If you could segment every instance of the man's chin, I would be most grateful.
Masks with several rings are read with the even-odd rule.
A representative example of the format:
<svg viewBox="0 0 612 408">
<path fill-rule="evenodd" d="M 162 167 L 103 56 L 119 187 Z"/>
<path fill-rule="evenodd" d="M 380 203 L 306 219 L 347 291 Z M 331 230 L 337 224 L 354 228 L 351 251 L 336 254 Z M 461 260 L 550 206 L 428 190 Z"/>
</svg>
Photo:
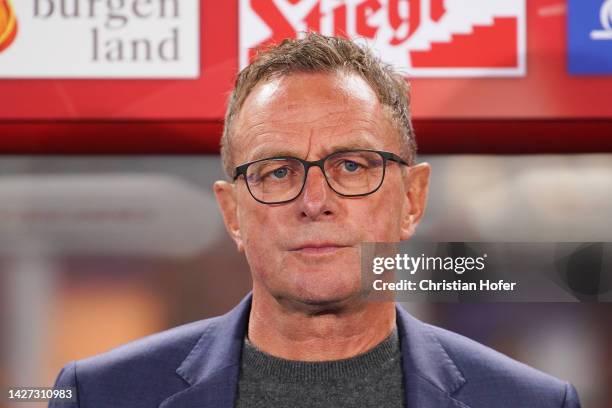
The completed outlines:
<svg viewBox="0 0 612 408">
<path fill-rule="evenodd" d="M 331 312 L 336 312 L 340 310 L 345 309 L 353 305 L 361 299 L 360 293 L 357 289 L 352 291 L 336 291 L 332 293 L 317 293 L 305 292 L 293 294 L 286 297 L 286 300 L 290 302 L 294 307 L 317 314 Z"/>
</svg>

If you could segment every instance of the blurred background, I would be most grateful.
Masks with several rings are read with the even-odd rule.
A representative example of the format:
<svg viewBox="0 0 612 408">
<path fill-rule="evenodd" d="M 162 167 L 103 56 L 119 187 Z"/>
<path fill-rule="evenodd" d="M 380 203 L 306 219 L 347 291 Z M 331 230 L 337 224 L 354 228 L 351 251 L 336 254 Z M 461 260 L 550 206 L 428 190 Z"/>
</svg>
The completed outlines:
<svg viewBox="0 0 612 408">
<path fill-rule="evenodd" d="M 0 386 L 51 386 L 61 367 L 72 360 L 90 356 L 163 329 L 227 312 L 251 289 L 248 266 L 225 232 L 212 191 L 213 181 L 224 178 L 217 150 L 225 105 L 236 72 L 252 58 L 254 48 L 308 30 L 357 38 L 410 77 L 419 160 L 430 162 L 433 170 L 427 214 L 417 233 L 422 239 L 436 241 L 539 242 L 612 241 L 612 39 L 610 1 L 536 0 L 473 1 L 469 7 L 452 0 L 358 1 L 323 0 L 153 1 L 144 6 L 126 0 L 89 10 L 77 0 L 0 0 Z M 548 373 L 571 381 L 578 388 L 584 407 L 612 407 L 612 305 L 608 303 L 404 303 L 405 307 L 420 319 L 463 334 Z"/>
</svg>

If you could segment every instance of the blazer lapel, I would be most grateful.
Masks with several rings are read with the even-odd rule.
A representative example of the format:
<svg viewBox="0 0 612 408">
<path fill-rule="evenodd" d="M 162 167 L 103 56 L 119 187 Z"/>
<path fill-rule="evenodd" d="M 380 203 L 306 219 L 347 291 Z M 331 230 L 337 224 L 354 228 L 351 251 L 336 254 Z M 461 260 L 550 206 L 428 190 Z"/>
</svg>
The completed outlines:
<svg viewBox="0 0 612 408">
<path fill-rule="evenodd" d="M 225 315 L 212 319 L 197 343 L 176 371 L 190 386 L 186 389 L 171 396 L 162 402 L 159 408 L 234 408 L 240 369 L 240 359 L 243 340 L 247 327 L 252 295 L 250 292 L 237 306 Z M 396 307 L 398 331 L 400 337 L 406 402 L 407 408 L 469 408 L 469 406 L 451 396 L 465 384 L 465 379 L 437 339 L 434 333 L 423 323 L 413 317 L 398 304 Z"/>
<path fill-rule="evenodd" d="M 464 377 L 428 326 L 410 315 L 402 306 L 396 304 L 398 332 L 401 346 L 406 404 L 407 408 L 470 408 L 466 404 L 452 397 L 466 382 Z"/>
<path fill-rule="evenodd" d="M 251 303 L 251 293 L 249 293 L 236 307 L 226 314 L 212 319 L 197 343 L 176 371 L 191 387 L 169 397 L 160 404 L 159 408 L 233 408 L 236 396 L 240 367 L 240 359 L 244 335 L 246 331 Z"/>
</svg>

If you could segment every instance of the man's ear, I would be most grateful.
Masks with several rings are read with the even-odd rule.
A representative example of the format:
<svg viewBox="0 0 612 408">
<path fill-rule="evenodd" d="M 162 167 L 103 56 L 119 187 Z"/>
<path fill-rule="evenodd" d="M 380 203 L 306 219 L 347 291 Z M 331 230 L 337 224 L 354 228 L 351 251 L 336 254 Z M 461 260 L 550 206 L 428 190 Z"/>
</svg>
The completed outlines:
<svg viewBox="0 0 612 408">
<path fill-rule="evenodd" d="M 235 185 L 226 181 L 216 181 L 214 184 L 214 192 L 223 217 L 224 223 L 229 234 L 236 244 L 239 252 L 242 252 L 244 248 L 242 238 L 240 232 L 240 227 L 237 212 L 237 205 Z"/>
<path fill-rule="evenodd" d="M 404 209 L 401 224 L 400 239 L 405 240 L 409 239 L 413 236 L 418 225 L 425 211 L 428 193 L 429 179 L 431 168 L 428 163 L 420 163 L 420 164 L 410 167 L 408 173 L 404 178 L 406 195 L 404 202 Z"/>
</svg>

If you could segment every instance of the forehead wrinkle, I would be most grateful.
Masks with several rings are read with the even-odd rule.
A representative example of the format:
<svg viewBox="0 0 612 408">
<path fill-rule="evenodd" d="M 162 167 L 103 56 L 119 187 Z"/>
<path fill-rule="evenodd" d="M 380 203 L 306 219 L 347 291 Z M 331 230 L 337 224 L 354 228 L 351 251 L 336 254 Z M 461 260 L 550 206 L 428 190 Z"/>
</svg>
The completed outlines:
<svg viewBox="0 0 612 408">
<path fill-rule="evenodd" d="M 377 150 L 382 147 L 375 144 L 372 139 L 371 134 L 360 134 L 359 138 L 338 143 L 330 143 L 329 145 L 323 146 L 321 150 L 317 152 L 313 152 L 313 158 L 309 157 L 312 149 L 312 140 L 310 137 L 308 147 L 305 155 L 297 149 L 288 148 L 286 143 L 264 143 L 254 148 L 249 157 L 245 162 L 249 162 L 272 157 L 287 156 L 301 158 L 305 160 L 315 160 L 321 158 L 338 151 L 361 149 L 370 149 Z"/>
<path fill-rule="evenodd" d="M 314 118 L 304 119 L 304 108 L 302 104 L 299 110 L 295 109 L 293 115 L 294 117 L 278 119 L 278 110 L 274 110 L 271 112 L 259 112 L 248 115 L 244 115 L 245 119 L 240 121 L 238 128 L 246 128 L 242 131 L 234 133 L 247 135 L 255 129 L 268 126 L 273 129 L 278 125 L 284 128 L 282 133 L 294 133 L 291 131 L 286 129 L 286 126 L 296 125 L 301 126 L 307 126 L 325 121 L 325 117 L 346 114 L 348 110 L 346 109 L 336 112 L 330 112 L 328 111 Z"/>
<path fill-rule="evenodd" d="M 348 127 L 341 121 L 316 128 L 310 127 L 306 136 L 303 132 L 287 129 L 266 128 L 267 123 L 259 123 L 252 126 L 250 130 L 255 129 L 259 130 L 254 133 L 245 132 L 241 135 L 246 141 L 242 151 L 246 153 L 246 158 L 240 162 L 248 162 L 264 158 L 285 155 L 307 159 L 310 154 L 322 156 L 334 152 L 332 151 L 362 148 L 371 149 L 380 149 L 386 147 L 380 132 L 384 132 L 379 122 L 368 118 L 354 120 Z M 312 147 L 317 136 L 328 138 L 329 142 L 319 151 L 312 151 Z M 306 153 L 296 145 L 295 149 L 287 148 L 289 142 L 307 140 Z M 286 140 L 290 138 L 294 140 Z"/>
<path fill-rule="evenodd" d="M 249 151 L 254 144 L 260 144 L 263 136 L 265 143 L 269 137 L 280 136 L 291 136 L 300 139 L 306 129 L 308 132 L 308 145 L 307 152 L 310 152 L 314 136 L 323 133 L 329 133 L 333 137 L 341 136 L 335 133 L 337 129 L 345 130 L 345 123 L 339 118 L 328 125 L 320 126 L 312 126 L 331 121 L 323 118 L 326 116 L 333 116 L 337 113 L 326 113 L 319 117 L 306 121 L 300 120 L 299 123 L 285 120 L 273 119 L 267 120 L 263 118 L 253 123 L 247 123 L 251 120 L 247 119 L 244 125 L 247 128 L 243 131 L 235 132 L 235 138 L 244 140 L 244 146 L 243 150 Z M 376 121 L 363 119 L 356 121 L 376 124 Z M 366 130 L 364 125 L 362 131 L 369 133 L 373 131 L 378 134 L 377 129 Z M 255 157 L 255 155 L 247 153 L 247 157 Z M 355 132 L 356 128 L 343 133 Z M 283 145 L 288 141 L 282 140 Z M 307 128 L 303 130 L 295 128 Z M 234 143 L 238 142 L 235 139 Z"/>
<path fill-rule="evenodd" d="M 343 120 L 343 116 L 351 113 L 352 109 L 343 109 L 342 111 L 332 112 L 326 112 L 316 117 L 305 120 L 303 114 L 303 110 L 296 113 L 297 119 L 278 119 L 270 115 L 257 115 L 263 117 L 253 123 L 245 122 L 246 129 L 238 133 L 252 137 L 262 133 L 293 133 L 297 134 L 301 131 L 296 129 L 302 127 L 308 128 L 309 132 L 323 131 L 336 128 L 345 129 L 348 124 Z M 381 125 L 380 121 L 376 120 L 369 114 L 359 111 L 361 115 L 359 119 L 352 119 L 348 126 L 353 124 L 362 126 L 355 126 L 353 130 L 363 130 L 367 131 L 378 130 Z M 260 127 L 265 129 L 259 133 Z M 282 132 L 277 128 L 283 127 Z"/>
</svg>

